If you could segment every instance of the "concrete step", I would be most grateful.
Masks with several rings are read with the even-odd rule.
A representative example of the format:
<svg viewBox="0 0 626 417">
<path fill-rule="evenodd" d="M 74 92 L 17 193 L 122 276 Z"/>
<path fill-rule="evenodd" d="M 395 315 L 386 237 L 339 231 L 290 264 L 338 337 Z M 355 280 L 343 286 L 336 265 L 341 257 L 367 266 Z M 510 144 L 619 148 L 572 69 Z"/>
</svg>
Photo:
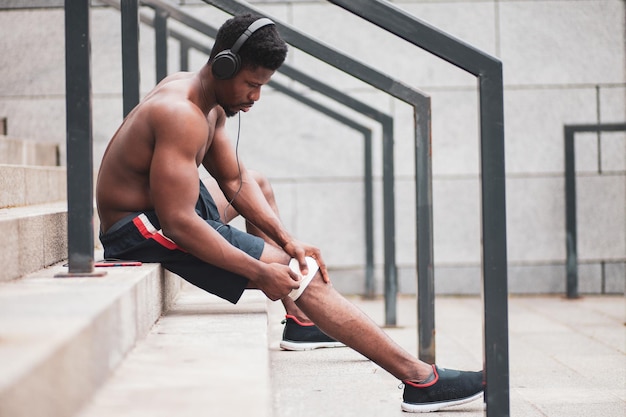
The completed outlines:
<svg viewBox="0 0 626 417">
<path fill-rule="evenodd" d="M 175 305 L 159 320 L 145 340 L 138 345 L 78 417 L 108 417 L 113 416 L 136 417 L 188 417 L 207 416 L 234 417 L 247 416 L 264 417 L 272 415 L 271 402 L 269 356 L 267 334 L 267 298 L 259 291 L 246 291 L 237 305 L 233 305 L 186 283 Z"/>
<path fill-rule="evenodd" d="M 0 282 L 15 279 L 38 270 L 67 258 L 67 202 L 59 202 L 32 206 L 0 209 L 0 236 L 7 237 L 0 240 L 0 262 L 2 266 L 0 270 Z"/>
<path fill-rule="evenodd" d="M 17 207 L 66 200 L 67 193 L 66 180 L 66 169 L 63 167 L 45 167 L 33 166 L 0 164 L 0 208 Z"/>
<path fill-rule="evenodd" d="M 86 403 L 137 342 L 144 337 L 164 310 L 172 303 L 180 287 L 180 278 L 165 272 L 158 264 L 145 264 L 139 267 L 122 267 L 108 268 L 105 277 L 54 278 L 55 274 L 68 269 L 60 265 L 41 270 L 18 280 L 0 283 L 0 360 L 2 371 L 0 375 L 0 416 L 23 417 L 71 417 Z"/>
<path fill-rule="evenodd" d="M 28 165 L 39 166 L 56 166 L 60 165 L 59 155 L 60 153 L 58 143 L 32 140 L 15 138 L 0 135 L 0 164 Z"/>
</svg>

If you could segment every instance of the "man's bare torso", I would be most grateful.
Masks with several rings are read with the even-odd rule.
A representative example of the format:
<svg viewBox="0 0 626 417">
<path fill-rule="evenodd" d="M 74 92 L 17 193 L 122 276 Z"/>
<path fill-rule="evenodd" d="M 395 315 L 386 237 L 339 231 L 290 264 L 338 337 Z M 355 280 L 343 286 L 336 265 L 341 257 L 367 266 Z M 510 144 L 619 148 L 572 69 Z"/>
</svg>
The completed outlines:
<svg viewBox="0 0 626 417">
<path fill-rule="evenodd" d="M 130 213 L 154 209 L 151 197 L 150 186 L 150 175 L 153 153 L 157 138 L 154 132 L 154 119 L 157 108 L 162 115 L 163 106 L 182 106 L 184 111 L 200 112 L 200 99 L 193 85 L 193 73 L 178 73 L 167 78 L 157 85 L 127 117 L 113 137 L 104 154 L 98 177 L 96 192 L 101 229 L 107 231 L 114 223 Z M 213 139 L 218 118 L 223 110 L 218 106 L 210 111 L 208 117 L 202 119 L 208 123 L 208 135 L 205 141 L 196 143 L 197 153 L 196 160 L 197 166 L 201 163 Z"/>
</svg>

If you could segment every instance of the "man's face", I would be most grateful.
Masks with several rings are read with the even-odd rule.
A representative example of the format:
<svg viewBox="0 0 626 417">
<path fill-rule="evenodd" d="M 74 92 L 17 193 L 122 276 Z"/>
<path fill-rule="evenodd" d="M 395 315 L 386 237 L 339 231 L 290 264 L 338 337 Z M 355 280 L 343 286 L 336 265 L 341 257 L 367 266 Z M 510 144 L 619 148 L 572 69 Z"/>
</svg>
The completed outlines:
<svg viewBox="0 0 626 417">
<path fill-rule="evenodd" d="M 231 117 L 235 115 L 240 111 L 246 112 L 250 110 L 255 102 L 260 99 L 261 93 L 261 87 L 268 83 L 274 71 L 263 67 L 259 67 L 255 69 L 247 68 L 242 68 L 234 78 L 218 82 L 219 88 L 216 88 L 216 94 L 217 102 L 224 110 L 227 116 Z"/>
</svg>

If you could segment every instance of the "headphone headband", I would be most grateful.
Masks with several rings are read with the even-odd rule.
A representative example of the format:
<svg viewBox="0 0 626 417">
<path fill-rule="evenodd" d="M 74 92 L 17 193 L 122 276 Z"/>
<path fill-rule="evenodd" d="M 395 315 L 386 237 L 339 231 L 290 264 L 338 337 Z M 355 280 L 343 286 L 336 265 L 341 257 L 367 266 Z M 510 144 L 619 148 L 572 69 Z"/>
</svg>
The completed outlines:
<svg viewBox="0 0 626 417">
<path fill-rule="evenodd" d="M 265 26 L 274 24 L 274 22 L 268 18 L 260 18 L 252 23 L 240 36 L 233 45 L 230 49 L 233 54 L 237 54 L 240 48 L 251 35 L 256 31 Z"/>
<path fill-rule="evenodd" d="M 254 32 L 267 25 L 274 25 L 274 22 L 268 18 L 259 18 L 252 23 L 248 27 L 238 38 L 230 49 L 223 50 L 216 55 L 212 64 L 212 71 L 215 77 L 219 79 L 226 79 L 234 77 L 240 69 L 241 61 L 238 52 L 241 47 Z"/>
</svg>

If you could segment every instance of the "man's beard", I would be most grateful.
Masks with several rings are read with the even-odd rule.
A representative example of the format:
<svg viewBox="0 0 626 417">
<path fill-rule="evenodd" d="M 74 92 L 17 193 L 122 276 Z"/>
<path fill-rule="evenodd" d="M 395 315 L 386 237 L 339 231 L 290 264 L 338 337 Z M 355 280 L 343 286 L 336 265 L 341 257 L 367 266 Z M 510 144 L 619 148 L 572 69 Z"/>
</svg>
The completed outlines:
<svg viewBox="0 0 626 417">
<path fill-rule="evenodd" d="M 249 103 L 241 103 L 237 105 L 233 106 L 233 108 L 237 108 L 239 110 L 234 111 L 221 104 L 220 105 L 223 109 L 225 113 L 228 118 L 232 117 L 236 115 L 241 111 L 241 107 L 246 107 L 251 108 L 254 103 L 255 102 L 251 102 Z"/>
<path fill-rule="evenodd" d="M 233 111 L 229 109 L 223 107 L 223 109 L 228 119 L 236 115 L 238 112 Z"/>
</svg>

